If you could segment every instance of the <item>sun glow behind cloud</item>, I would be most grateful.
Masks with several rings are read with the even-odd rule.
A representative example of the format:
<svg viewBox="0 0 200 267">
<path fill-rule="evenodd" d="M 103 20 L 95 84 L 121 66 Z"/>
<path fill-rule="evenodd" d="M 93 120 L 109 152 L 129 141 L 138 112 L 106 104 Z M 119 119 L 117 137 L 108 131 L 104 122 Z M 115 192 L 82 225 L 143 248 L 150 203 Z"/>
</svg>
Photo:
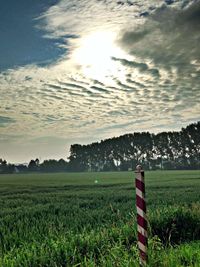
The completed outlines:
<svg viewBox="0 0 200 267">
<path fill-rule="evenodd" d="M 96 79 L 100 81 L 109 85 L 113 84 L 113 77 L 119 76 L 117 78 L 125 79 L 125 73 L 121 65 L 114 61 L 113 61 L 112 57 L 123 58 L 131 58 L 121 48 L 117 46 L 116 41 L 116 33 L 109 31 L 97 31 L 89 34 L 81 39 L 78 46 L 74 51 L 72 57 L 73 62 L 79 66 L 85 76 L 92 79 Z"/>
</svg>

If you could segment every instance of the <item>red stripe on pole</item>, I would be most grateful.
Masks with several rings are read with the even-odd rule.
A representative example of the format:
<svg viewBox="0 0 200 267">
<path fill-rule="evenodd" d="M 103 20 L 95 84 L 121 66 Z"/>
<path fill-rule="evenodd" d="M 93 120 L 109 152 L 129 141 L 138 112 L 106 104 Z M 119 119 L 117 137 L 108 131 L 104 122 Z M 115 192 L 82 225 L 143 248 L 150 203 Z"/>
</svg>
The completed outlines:
<svg viewBox="0 0 200 267">
<path fill-rule="evenodd" d="M 137 179 L 136 180 L 136 188 L 140 189 L 143 193 L 145 190 L 145 186 L 143 182 Z"/>
<path fill-rule="evenodd" d="M 137 195 L 136 196 L 136 205 L 145 212 L 146 212 L 146 204 L 144 199 Z"/>
<path fill-rule="evenodd" d="M 145 262 L 147 261 L 147 254 L 141 250 L 139 248 L 140 255 L 140 257 L 144 263 Z"/>
<path fill-rule="evenodd" d="M 145 247 L 147 243 L 147 237 L 146 237 L 139 232 L 138 233 L 138 241 L 140 241 Z"/>
<path fill-rule="evenodd" d="M 137 215 L 137 220 L 138 224 L 146 230 L 147 230 L 147 223 L 146 219 L 142 217 L 138 214 Z"/>
</svg>

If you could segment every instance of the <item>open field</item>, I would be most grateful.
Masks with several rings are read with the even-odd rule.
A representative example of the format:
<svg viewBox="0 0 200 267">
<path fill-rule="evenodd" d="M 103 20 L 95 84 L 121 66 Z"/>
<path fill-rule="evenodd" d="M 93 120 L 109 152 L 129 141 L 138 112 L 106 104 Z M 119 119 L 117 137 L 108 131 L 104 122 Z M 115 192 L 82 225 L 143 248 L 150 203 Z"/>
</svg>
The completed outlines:
<svg viewBox="0 0 200 267">
<path fill-rule="evenodd" d="M 43 266 L 49 267 L 68 266 L 100 266 L 104 267 L 117 266 L 138 266 L 138 256 L 136 244 L 135 195 L 134 182 L 135 174 L 131 172 L 115 172 L 111 173 L 69 173 L 0 175 L 0 266 L 4 267 Z M 154 171 L 145 173 L 150 236 L 149 245 L 149 266 L 165 267 L 182 266 L 200 266 L 200 171 Z"/>
</svg>

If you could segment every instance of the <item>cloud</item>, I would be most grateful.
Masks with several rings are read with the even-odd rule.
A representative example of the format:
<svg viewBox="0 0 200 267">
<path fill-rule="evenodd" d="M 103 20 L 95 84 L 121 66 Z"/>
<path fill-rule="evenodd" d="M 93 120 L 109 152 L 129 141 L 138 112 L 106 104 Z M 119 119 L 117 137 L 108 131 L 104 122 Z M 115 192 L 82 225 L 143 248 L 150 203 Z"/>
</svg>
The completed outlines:
<svg viewBox="0 0 200 267">
<path fill-rule="evenodd" d="M 141 72 L 147 72 L 153 76 L 156 76 L 154 77 L 159 78 L 160 74 L 159 75 L 159 70 L 154 68 L 150 68 L 146 63 L 140 62 L 132 61 L 125 59 L 121 59 L 114 57 L 111 58 L 115 61 L 119 61 L 122 65 L 127 66 L 131 68 L 136 68 Z"/>
<path fill-rule="evenodd" d="M 80 1 L 72 0 L 71 1 L 65 0 L 61 0 L 55 5 L 54 5 L 40 15 L 37 19 L 39 23 L 38 27 L 41 29 L 46 31 L 46 37 L 53 38 L 58 38 L 62 37 L 67 40 L 66 34 L 78 37 L 82 36 L 93 31 L 105 29 L 111 29 L 114 31 L 118 31 L 122 26 L 131 22 L 135 24 L 139 23 L 138 18 L 140 21 L 140 14 L 147 12 L 152 13 L 153 10 L 161 6 L 164 2 L 155 0 L 149 1 L 140 1 L 138 0 L 134 1 L 130 0 L 126 1 L 102 0 L 84 0 Z"/>
<path fill-rule="evenodd" d="M 159 66 L 169 69 L 175 67 L 177 71 L 181 72 L 196 71 L 196 70 L 192 63 L 193 59 L 199 62 L 200 58 L 200 53 L 198 48 L 198 44 L 200 41 L 200 1 L 192 5 L 188 8 L 179 10 L 163 6 L 159 8 L 147 19 L 145 23 L 132 31 L 125 31 L 122 35 L 120 43 L 130 54 L 139 56 L 139 57 L 151 60 Z"/>
<path fill-rule="evenodd" d="M 0 116 L 0 127 L 6 127 L 8 124 L 15 123 L 15 120 L 12 118 L 8 117 Z"/>
<path fill-rule="evenodd" d="M 165 1 L 139 1 L 89 0 L 75 1 L 61 0 L 50 7 L 37 17 L 34 22 L 43 34 L 43 38 L 51 40 L 55 46 L 62 46 L 63 53 L 48 65 L 42 65 L 32 64 L 7 70 L 0 73 L 0 92 L 4 99 L 0 107 L 0 121 L 2 138 L 7 137 L 15 141 L 15 150 L 19 149 L 22 145 L 26 156 L 29 149 L 39 149 L 40 154 L 45 156 L 53 151 L 57 145 L 62 152 L 67 154 L 67 148 L 71 143 L 96 141 L 101 139 L 135 131 L 150 130 L 157 132 L 162 127 L 168 130 L 178 129 L 199 118 L 200 78 L 199 41 L 199 1 Z M 107 67 L 101 69 L 97 67 L 97 73 L 86 64 L 85 69 L 79 64 L 75 64 L 72 57 L 75 50 L 80 47 L 84 38 L 94 31 L 106 31 L 115 33 L 116 38 L 113 42 L 123 53 L 110 54 L 109 60 L 111 69 L 101 74 Z M 98 55 L 102 55 L 101 45 L 99 46 Z M 41 147 L 36 148 L 36 144 L 42 143 Z M 0 146 L 4 141 L 0 139 Z M 34 151 L 33 156 L 38 156 Z M 59 155 L 58 148 L 56 154 Z"/>
<path fill-rule="evenodd" d="M 95 91 L 95 92 L 100 93 L 108 93 L 110 92 L 106 89 L 101 87 L 95 86 L 94 86 L 89 87 Z"/>
</svg>

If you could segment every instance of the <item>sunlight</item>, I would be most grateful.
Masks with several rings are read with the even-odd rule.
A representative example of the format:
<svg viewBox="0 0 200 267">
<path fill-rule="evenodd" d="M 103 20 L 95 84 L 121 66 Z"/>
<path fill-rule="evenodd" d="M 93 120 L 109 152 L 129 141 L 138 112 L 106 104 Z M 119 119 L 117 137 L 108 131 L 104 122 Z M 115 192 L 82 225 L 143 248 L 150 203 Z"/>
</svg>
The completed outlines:
<svg viewBox="0 0 200 267">
<path fill-rule="evenodd" d="M 108 31 L 101 31 L 92 33 L 81 40 L 79 47 L 74 51 L 73 59 L 75 63 L 81 66 L 84 75 L 85 75 L 89 78 L 101 80 L 103 82 L 109 82 L 111 76 L 122 75 L 122 71 L 119 70 L 120 66 L 118 63 L 113 61 L 111 57 L 116 57 L 120 58 L 125 57 L 125 52 L 123 51 L 115 44 L 116 34 L 112 32 Z"/>
</svg>

